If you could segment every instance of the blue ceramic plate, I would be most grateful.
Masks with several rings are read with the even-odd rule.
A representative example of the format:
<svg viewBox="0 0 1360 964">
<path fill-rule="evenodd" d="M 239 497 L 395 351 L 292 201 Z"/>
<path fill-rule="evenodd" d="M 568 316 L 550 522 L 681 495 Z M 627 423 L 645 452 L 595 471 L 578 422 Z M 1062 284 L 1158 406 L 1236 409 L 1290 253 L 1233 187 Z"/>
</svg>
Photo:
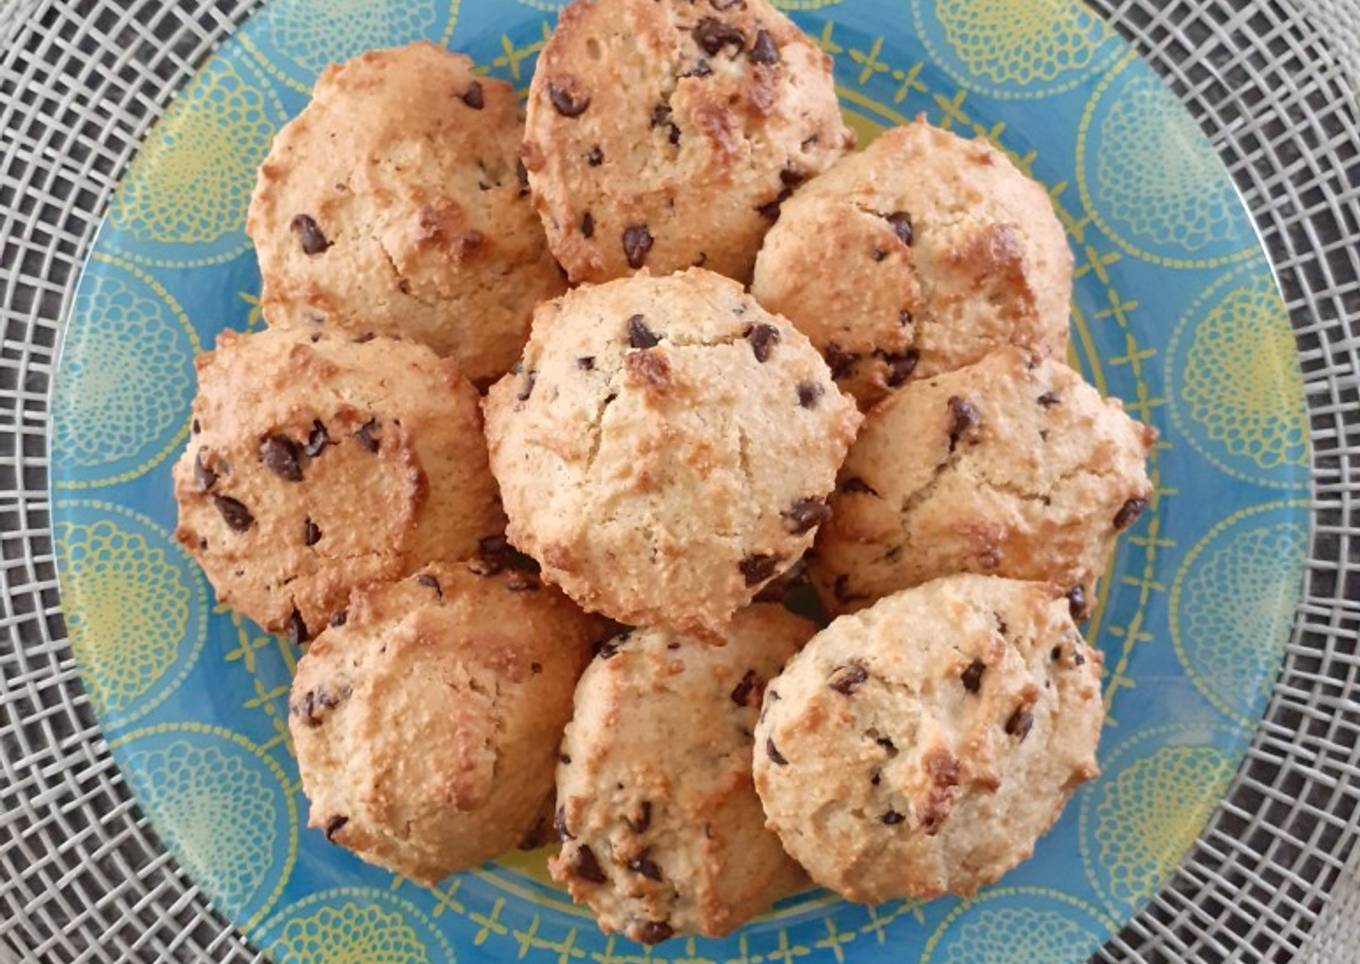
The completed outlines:
<svg viewBox="0 0 1360 964">
<path fill-rule="evenodd" d="M 1289 323 L 1253 228 L 1226 172 L 1188 114 L 1124 42 L 1076 0 L 787 0 L 780 3 L 833 57 L 841 102 L 862 143 L 919 113 L 961 134 L 988 137 L 1048 187 L 1076 255 L 1072 363 L 1162 434 L 1150 465 L 1157 498 L 1120 545 L 1089 632 L 1106 655 L 1103 777 L 1082 789 L 1031 860 L 975 899 L 855 907 L 816 890 L 790 899 L 726 940 L 676 940 L 651 950 L 605 935 L 545 879 L 542 854 L 515 855 L 426 888 L 365 865 L 304 827 L 306 810 L 286 727 L 288 681 L 298 653 L 217 605 L 201 573 L 171 538 L 170 466 L 187 437 L 195 355 L 223 329 L 258 327 L 258 272 L 243 227 L 255 170 L 280 126 L 301 108 L 320 69 L 364 50 L 425 37 L 469 53 L 490 73 L 525 88 L 559 5 L 539 0 L 275 0 L 245 24 L 194 76 L 153 129 L 117 191 L 75 298 L 52 408 L 55 524 L 65 614 L 86 687 L 129 783 L 162 839 L 226 917 L 276 958 L 299 961 L 505 959 L 605 961 L 1055 961 L 1084 959 L 1155 892 L 1201 829 L 1236 768 L 1277 669 L 1300 590 L 1305 545 L 1308 449 L 1303 388 Z"/>
</svg>

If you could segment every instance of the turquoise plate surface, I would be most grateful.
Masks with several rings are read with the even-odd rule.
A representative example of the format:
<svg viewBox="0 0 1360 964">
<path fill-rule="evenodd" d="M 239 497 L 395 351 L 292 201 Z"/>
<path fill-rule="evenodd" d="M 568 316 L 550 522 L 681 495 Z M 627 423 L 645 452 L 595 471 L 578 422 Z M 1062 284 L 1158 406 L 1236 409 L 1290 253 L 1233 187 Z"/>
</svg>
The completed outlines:
<svg viewBox="0 0 1360 964">
<path fill-rule="evenodd" d="M 170 466 L 187 438 L 195 356 L 223 329 L 259 327 L 258 272 L 243 226 L 254 173 L 279 127 L 302 107 L 320 69 L 366 49 L 426 37 L 471 54 L 485 70 L 525 88 L 557 10 L 549 0 L 274 0 L 242 26 L 188 83 L 154 128 L 119 186 L 75 297 L 53 402 L 54 518 L 64 611 L 86 687 L 129 784 L 165 843 L 225 916 L 276 959 L 302 961 L 470 960 L 759 962 L 836 961 L 1046 962 L 1084 959 L 1153 895 L 1201 830 L 1234 773 L 1276 673 L 1300 592 L 1307 531 L 1307 410 L 1289 322 L 1249 217 L 1213 150 L 1170 92 L 1099 17 L 1072 0 L 788 0 L 778 3 L 833 56 L 841 104 L 863 142 L 919 113 L 964 135 L 989 137 L 1049 188 L 1076 257 L 1072 363 L 1162 434 L 1150 464 L 1157 497 L 1121 543 L 1089 631 L 1106 656 L 1103 777 L 1082 789 L 1032 859 L 976 898 L 854 906 L 815 890 L 790 899 L 726 940 L 678 939 L 651 950 L 603 934 L 545 878 L 542 854 L 516 854 L 426 888 L 363 864 L 309 829 L 286 724 L 288 683 L 298 652 L 217 606 L 202 574 L 173 540 Z"/>
</svg>

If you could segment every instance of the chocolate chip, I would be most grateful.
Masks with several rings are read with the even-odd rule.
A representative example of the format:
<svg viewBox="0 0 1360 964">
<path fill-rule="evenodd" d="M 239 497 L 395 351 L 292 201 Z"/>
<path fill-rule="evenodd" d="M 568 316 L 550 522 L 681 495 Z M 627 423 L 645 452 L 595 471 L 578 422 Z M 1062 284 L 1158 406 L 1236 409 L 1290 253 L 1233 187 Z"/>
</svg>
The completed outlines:
<svg viewBox="0 0 1360 964">
<path fill-rule="evenodd" d="M 612 658 L 617 655 L 622 640 L 617 642 L 610 640 L 600 643 L 597 650 L 596 656 L 602 660 L 607 660 Z"/>
<path fill-rule="evenodd" d="M 299 238 L 300 244 L 304 253 L 310 256 L 324 253 L 331 245 L 314 219 L 309 214 L 298 214 L 291 219 L 290 228 Z"/>
<path fill-rule="evenodd" d="M 353 435 L 360 445 L 371 453 L 378 453 L 380 446 L 380 440 L 374 437 L 373 433 L 377 427 L 376 419 L 370 419 Z"/>
<path fill-rule="evenodd" d="M 201 432 L 201 428 L 199 420 L 196 418 L 191 421 L 191 434 L 196 435 Z"/>
<path fill-rule="evenodd" d="M 622 234 L 622 245 L 629 266 L 635 269 L 642 268 L 653 245 L 653 238 L 646 225 L 629 225 Z"/>
<path fill-rule="evenodd" d="M 774 575 L 778 560 L 777 556 L 765 554 L 754 554 L 744 558 L 739 562 L 738 566 L 745 580 L 747 586 L 753 586 L 765 581 Z"/>
<path fill-rule="evenodd" d="M 1022 742 L 1030 731 L 1033 724 L 1033 714 L 1025 705 L 1016 708 L 1004 725 L 1005 732 L 1009 735 L 1018 737 Z"/>
<path fill-rule="evenodd" d="M 802 382 L 796 387 L 800 406 L 806 409 L 815 408 L 825 389 L 819 384 L 811 382 Z"/>
<path fill-rule="evenodd" d="M 586 156 L 587 162 L 589 166 L 594 167 L 600 166 L 603 162 L 604 156 L 601 148 L 598 144 L 593 146 Z"/>
<path fill-rule="evenodd" d="M 607 878 L 600 866 L 591 848 L 585 844 L 580 844 L 577 850 L 573 871 L 575 875 L 587 881 L 599 884 L 605 883 Z"/>
<path fill-rule="evenodd" d="M 591 101 L 590 96 L 577 100 L 572 93 L 550 82 L 548 86 L 549 96 L 554 107 L 560 115 L 569 118 L 575 118 L 584 112 L 590 105 Z"/>
<path fill-rule="evenodd" d="M 347 610 L 342 609 L 332 614 L 329 620 L 330 627 L 340 627 L 345 625 L 347 621 Z"/>
<path fill-rule="evenodd" d="M 666 922 L 647 921 L 642 927 L 638 938 L 642 944 L 654 945 L 669 939 L 674 933 L 673 928 Z"/>
<path fill-rule="evenodd" d="M 693 67 L 689 70 L 680 74 L 679 77 L 692 77 L 701 78 L 709 76 L 713 73 L 712 67 L 706 59 L 702 58 L 698 58 Z"/>
<path fill-rule="evenodd" d="M 919 353 L 913 349 L 902 353 L 884 353 L 880 356 L 886 364 L 888 369 L 885 379 L 886 384 L 890 387 L 895 388 L 899 387 L 908 380 L 914 371 L 919 361 Z"/>
<path fill-rule="evenodd" d="M 654 347 L 659 343 L 659 339 L 647 326 L 643 315 L 635 314 L 628 319 L 627 326 L 630 347 L 637 349 L 648 349 Z"/>
<path fill-rule="evenodd" d="M 205 492 L 211 489 L 218 479 L 217 474 L 207 467 L 203 461 L 203 452 L 201 448 L 196 454 L 194 464 L 194 476 L 199 491 Z"/>
<path fill-rule="evenodd" d="M 772 738 L 767 738 L 766 749 L 767 755 L 772 762 L 778 765 L 783 766 L 788 764 L 788 761 L 779 751 Z"/>
<path fill-rule="evenodd" d="M 562 765 L 570 765 L 572 761 L 570 755 L 564 752 L 559 752 L 559 760 Z"/>
<path fill-rule="evenodd" d="M 554 822 L 554 826 L 560 843 L 575 839 L 573 835 L 568 830 L 566 822 L 565 810 L 564 806 L 558 806 L 555 813 Z"/>
<path fill-rule="evenodd" d="M 440 598 L 442 598 L 442 589 L 438 580 L 435 576 L 428 574 L 420 574 L 416 576 L 416 582 L 423 586 L 433 589 Z"/>
<path fill-rule="evenodd" d="M 909 310 L 904 309 L 899 312 L 899 323 L 903 326 L 910 326 L 913 322 L 913 313 Z"/>
<path fill-rule="evenodd" d="M 1048 391 L 1037 397 L 1037 403 L 1044 407 L 1050 407 L 1059 404 L 1060 400 L 1056 392 L 1052 391 Z"/>
<path fill-rule="evenodd" d="M 304 521 L 303 533 L 305 546 L 312 546 L 319 542 L 322 537 L 322 532 L 310 517 L 306 517 Z"/>
<path fill-rule="evenodd" d="M 1008 635 L 1008 626 L 999 613 L 993 612 L 993 617 L 998 633 L 1004 637 Z"/>
<path fill-rule="evenodd" d="M 660 867 L 649 858 L 649 851 L 645 850 L 626 864 L 629 870 L 655 881 L 661 881 L 662 875 Z M 665 940 L 664 936 L 657 940 Z"/>
<path fill-rule="evenodd" d="M 320 420 L 314 420 L 312 429 L 302 451 L 309 457 L 314 458 L 320 455 L 330 441 L 325 425 Z"/>
<path fill-rule="evenodd" d="M 730 696 L 732 702 L 739 706 L 745 707 L 758 682 L 758 678 L 754 670 L 748 670 L 737 685 L 732 690 Z"/>
<path fill-rule="evenodd" d="M 886 259 L 888 252 L 883 249 L 875 247 L 871 252 L 872 259 L 876 262 L 880 262 Z"/>
<path fill-rule="evenodd" d="M 1073 648 L 1073 666 L 1081 666 L 1085 664 L 1086 659 L 1079 644 Z"/>
<path fill-rule="evenodd" d="M 780 217 L 783 202 L 793 195 L 792 189 L 784 186 L 773 199 L 756 207 L 756 211 L 768 220 L 775 221 Z"/>
<path fill-rule="evenodd" d="M 874 736 L 875 743 L 886 751 L 888 756 L 892 757 L 897 755 L 898 751 L 894 743 L 890 738 L 881 736 Z"/>
<path fill-rule="evenodd" d="M 913 243 L 914 234 L 912 220 L 909 214 L 898 210 L 885 217 L 902 243 L 909 246 Z"/>
<path fill-rule="evenodd" d="M 580 223 L 580 232 L 583 237 L 588 239 L 593 237 L 595 227 L 593 215 L 588 211 L 583 214 Z"/>
<path fill-rule="evenodd" d="M 324 832 L 326 840 L 333 843 L 335 834 L 345 826 L 349 822 L 349 818 L 345 816 L 335 816 L 328 821 L 325 827 Z"/>
<path fill-rule="evenodd" d="M 839 491 L 846 493 L 860 493 L 874 496 L 878 496 L 879 493 L 860 478 L 856 476 L 852 476 L 844 479 L 838 486 Z"/>
<path fill-rule="evenodd" d="M 976 693 L 980 691 L 981 680 L 986 668 L 983 662 L 975 659 L 962 672 L 960 678 L 965 690 L 971 693 Z"/>
<path fill-rule="evenodd" d="M 845 351 L 837 343 L 833 342 L 828 344 L 823 352 L 823 356 L 832 373 L 833 379 L 840 379 L 850 374 L 859 356 L 853 353 Z"/>
<path fill-rule="evenodd" d="M 630 829 L 634 834 L 639 835 L 645 833 L 650 826 L 652 813 L 652 805 L 650 801 L 643 801 L 640 806 L 639 812 L 635 820 L 624 817 L 624 822 L 628 825 Z"/>
<path fill-rule="evenodd" d="M 349 339 L 351 343 L 358 344 L 366 344 L 374 339 L 376 336 L 373 332 L 368 332 Z M 406 293 L 410 293 L 405 286 L 406 282 L 403 279 L 401 290 Z"/>
<path fill-rule="evenodd" d="M 296 443 L 288 437 L 276 434 L 267 437 L 261 441 L 259 448 L 260 459 L 267 468 L 285 480 L 293 482 L 301 482 L 303 477 L 299 457 L 300 451 Z"/>
<path fill-rule="evenodd" d="M 904 815 L 894 810 L 890 809 L 881 816 L 881 822 L 887 825 L 894 825 L 902 823 L 905 819 Z"/>
<path fill-rule="evenodd" d="M 736 47 L 738 54 L 745 46 L 745 35 L 739 28 L 732 26 L 712 17 L 703 17 L 693 29 L 692 34 L 696 43 L 710 56 L 715 56 L 726 46 L 730 44 Z"/>
<path fill-rule="evenodd" d="M 1084 620 L 1089 614 L 1085 590 L 1081 583 L 1073 586 L 1067 591 L 1066 596 L 1069 602 L 1069 608 L 1072 618 L 1077 621 Z"/>
<path fill-rule="evenodd" d="M 672 112 L 671 106 L 664 104 L 659 104 L 654 107 L 650 116 L 650 127 L 655 128 L 668 123 Z"/>
<path fill-rule="evenodd" d="M 779 50 L 769 33 L 763 28 L 759 28 L 756 33 L 754 42 L 748 56 L 751 62 L 760 65 L 772 65 L 778 63 L 780 59 Z"/>
<path fill-rule="evenodd" d="M 289 642 L 297 647 L 310 640 L 310 635 L 299 611 L 295 607 L 289 616 L 286 626 L 286 635 Z"/>
<path fill-rule="evenodd" d="M 529 192 L 528 171 L 521 158 L 516 160 L 516 175 L 519 186 L 518 197 L 525 197 Z"/>
<path fill-rule="evenodd" d="M 1114 526 L 1116 530 L 1126 529 L 1136 521 L 1148 505 L 1148 500 L 1141 498 L 1131 498 L 1124 503 L 1114 517 Z"/>
<path fill-rule="evenodd" d="M 517 400 L 522 401 L 526 401 L 531 397 L 536 381 L 536 371 L 532 370 L 525 375 L 522 387 L 516 396 Z"/>
<path fill-rule="evenodd" d="M 877 770 L 872 771 L 870 781 L 872 785 L 877 786 L 881 784 L 881 773 Z"/>
<path fill-rule="evenodd" d="M 853 664 L 835 669 L 828 683 L 829 687 L 842 695 L 849 696 L 868 679 L 868 670 L 862 665 Z"/>
<path fill-rule="evenodd" d="M 752 348 L 754 356 L 758 362 L 763 363 L 768 360 L 773 347 L 780 339 L 780 332 L 775 326 L 767 324 L 759 324 L 747 329 L 745 336 Z"/>
<path fill-rule="evenodd" d="M 253 516 L 244 504 L 232 497 L 218 495 L 213 497 L 215 506 L 228 526 L 235 531 L 243 532 L 251 528 L 254 522 Z"/>
<path fill-rule="evenodd" d="M 823 500 L 815 498 L 805 498 L 797 501 L 781 513 L 785 530 L 794 535 L 804 534 L 824 522 L 830 515 L 830 509 Z"/>
<path fill-rule="evenodd" d="M 1062 659 L 1063 650 L 1061 645 L 1055 645 L 1051 650 L 1050 656 L 1053 661 L 1058 661 Z"/>
<path fill-rule="evenodd" d="M 461 98 L 466 105 L 475 110 L 482 110 L 485 104 L 482 85 L 477 81 L 473 81 Z"/>
<path fill-rule="evenodd" d="M 542 673 L 543 667 L 541 663 L 537 661 L 532 661 L 530 664 L 531 673 L 537 675 Z"/>
<path fill-rule="evenodd" d="M 950 451 L 953 452 L 959 440 L 964 434 L 977 426 L 980 422 L 981 415 L 973 404 L 959 396 L 953 396 L 948 399 L 948 405 L 951 417 L 951 421 L 949 431 Z"/>
</svg>

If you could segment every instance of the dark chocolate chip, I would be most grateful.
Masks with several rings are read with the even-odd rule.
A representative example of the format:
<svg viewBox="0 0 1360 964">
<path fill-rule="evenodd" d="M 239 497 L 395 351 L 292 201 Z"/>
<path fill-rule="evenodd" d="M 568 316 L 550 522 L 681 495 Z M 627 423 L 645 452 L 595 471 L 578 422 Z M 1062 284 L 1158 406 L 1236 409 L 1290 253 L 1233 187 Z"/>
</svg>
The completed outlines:
<svg viewBox="0 0 1360 964">
<path fill-rule="evenodd" d="M 713 73 L 712 67 L 706 59 L 701 57 L 697 59 L 693 67 L 679 75 L 681 77 L 688 77 L 703 78 L 709 76 Z"/>
<path fill-rule="evenodd" d="M 423 573 L 416 576 L 416 582 L 423 586 L 433 589 L 440 598 L 442 598 L 442 588 L 437 578 L 430 574 Z"/>
<path fill-rule="evenodd" d="M 303 532 L 305 546 L 312 546 L 319 542 L 322 537 L 322 532 L 310 517 L 306 517 L 304 521 Z"/>
<path fill-rule="evenodd" d="M 772 738 L 767 738 L 766 751 L 769 758 L 773 763 L 783 766 L 788 764 L 788 761 L 779 751 Z"/>
<path fill-rule="evenodd" d="M 780 339 L 780 332 L 775 326 L 767 324 L 759 324 L 748 329 L 745 337 L 752 347 L 753 353 L 757 361 L 763 363 L 768 360 L 773 347 Z"/>
<path fill-rule="evenodd" d="M 536 381 L 536 371 L 532 370 L 526 374 L 521 388 L 516 397 L 520 401 L 526 401 L 531 397 Z"/>
<path fill-rule="evenodd" d="M 893 741 L 887 737 L 877 735 L 875 731 L 869 731 L 875 733 L 874 738 L 876 744 L 884 749 L 889 757 L 893 757 L 897 755 L 898 751 Z"/>
<path fill-rule="evenodd" d="M 310 256 L 324 253 L 331 245 L 315 220 L 309 214 L 298 214 L 291 219 L 290 228 L 294 233 L 298 235 L 300 244 L 304 253 Z"/>
<path fill-rule="evenodd" d="M 780 217 L 783 202 L 793 195 L 792 189 L 784 186 L 773 199 L 756 207 L 757 212 L 767 220 L 774 221 Z"/>
<path fill-rule="evenodd" d="M 228 526 L 235 531 L 243 532 L 251 528 L 254 522 L 253 516 L 246 506 L 238 500 L 228 496 L 217 495 L 213 497 L 215 506 Z"/>
<path fill-rule="evenodd" d="M 554 825 L 559 841 L 564 842 L 575 839 L 573 834 L 570 833 L 567 826 L 564 806 L 558 806 L 555 813 Z"/>
<path fill-rule="evenodd" d="M 870 781 L 872 785 L 877 786 L 881 784 L 881 773 L 877 770 L 872 771 Z"/>
<path fill-rule="evenodd" d="M 823 386 L 812 382 L 802 382 L 796 387 L 800 406 L 806 409 L 815 408 L 824 391 Z"/>
<path fill-rule="evenodd" d="M 598 647 L 596 655 L 602 660 L 607 660 L 612 658 L 617 655 L 621 641 L 617 642 L 610 640 L 601 643 Z"/>
<path fill-rule="evenodd" d="M 885 217 L 902 243 L 909 246 L 913 243 L 914 234 L 912 220 L 909 214 L 898 210 Z"/>
<path fill-rule="evenodd" d="M 310 635 L 299 611 L 295 607 L 289 616 L 286 626 L 286 635 L 289 642 L 297 647 L 310 640 Z"/>
<path fill-rule="evenodd" d="M 647 349 L 655 346 L 659 343 L 659 339 L 647 326 L 643 315 L 635 314 L 628 319 L 627 326 L 630 347 L 638 349 Z"/>
<path fill-rule="evenodd" d="M 958 396 L 953 396 L 948 399 L 948 405 L 951 417 L 949 432 L 950 449 L 952 453 L 961 437 L 979 424 L 981 416 L 976 407 L 970 402 Z"/>
<path fill-rule="evenodd" d="M 1067 591 L 1066 596 L 1069 602 L 1069 608 L 1072 618 L 1077 621 L 1084 620 L 1089 614 L 1085 590 L 1081 583 L 1073 586 Z"/>
<path fill-rule="evenodd" d="M 590 106 L 591 100 L 588 96 L 578 100 L 569 90 L 565 90 L 550 82 L 548 86 L 549 96 L 554 107 L 560 115 L 570 118 L 574 118 L 580 115 Z"/>
<path fill-rule="evenodd" d="M 827 345 L 823 353 L 824 358 L 831 371 L 833 378 L 839 379 L 851 374 L 859 355 L 843 350 L 837 343 L 833 342 Z"/>
<path fill-rule="evenodd" d="M 650 116 L 650 126 L 653 128 L 667 124 L 669 121 L 672 111 L 671 106 L 664 104 L 659 104 L 654 107 Z"/>
<path fill-rule="evenodd" d="M 1008 635 L 1008 625 L 1000 615 L 999 613 L 993 612 L 993 617 L 998 633 L 1004 637 Z"/>
<path fill-rule="evenodd" d="M 334 843 L 334 836 L 340 830 L 349 822 L 349 818 L 345 816 L 335 816 L 328 821 L 325 827 L 324 832 L 327 841 Z"/>
<path fill-rule="evenodd" d="M 913 324 L 913 313 L 909 310 L 904 309 L 899 312 L 899 322 L 903 327 Z"/>
<path fill-rule="evenodd" d="M 641 835 L 649 829 L 652 815 L 652 805 L 650 801 L 642 801 L 637 817 L 633 819 L 625 817 L 624 821 L 634 834 Z"/>
<path fill-rule="evenodd" d="M 466 105 L 475 110 L 482 110 L 485 104 L 484 97 L 484 92 L 481 84 L 477 81 L 473 81 L 461 98 Z"/>
<path fill-rule="evenodd" d="M 380 440 L 375 438 L 373 434 L 377 427 L 376 419 L 370 419 L 353 435 L 360 445 L 371 453 L 378 453 L 380 446 Z"/>
<path fill-rule="evenodd" d="M 1086 659 L 1079 644 L 1078 646 L 1074 646 L 1073 655 L 1073 662 L 1074 666 L 1081 666 L 1085 664 Z"/>
<path fill-rule="evenodd" d="M 532 661 L 530 664 L 531 673 L 537 675 L 542 673 L 543 667 L 541 663 L 537 661 Z"/>
<path fill-rule="evenodd" d="M 672 927 L 666 922 L 648 921 L 642 926 L 639 936 L 640 943 L 651 945 L 659 944 L 673 936 L 674 932 Z"/>
<path fill-rule="evenodd" d="M 877 491 L 866 483 L 864 480 L 856 476 L 852 476 L 844 479 L 838 486 L 839 491 L 846 493 L 860 493 L 874 496 L 878 496 Z"/>
<path fill-rule="evenodd" d="M 191 433 L 195 435 L 199 434 L 201 431 L 200 421 L 196 418 L 191 421 Z"/>
<path fill-rule="evenodd" d="M 586 156 L 587 162 L 589 166 L 594 167 L 600 166 L 603 162 L 604 156 L 601 148 L 598 144 L 593 146 Z"/>
<path fill-rule="evenodd" d="M 581 356 L 576 359 L 577 368 L 582 370 L 589 371 L 594 369 L 595 361 L 594 356 Z"/>
<path fill-rule="evenodd" d="M 572 761 L 570 755 L 562 751 L 559 755 L 559 760 L 561 764 L 566 765 L 570 765 Z"/>
<path fill-rule="evenodd" d="M 519 186 L 518 197 L 525 197 L 529 192 L 528 171 L 521 158 L 516 160 L 516 175 Z"/>
<path fill-rule="evenodd" d="M 830 509 L 823 500 L 815 498 L 805 498 L 797 501 L 781 513 L 785 530 L 794 535 L 804 534 L 824 522 L 830 515 Z"/>
<path fill-rule="evenodd" d="M 260 459 L 267 468 L 285 480 L 293 482 L 301 482 L 303 477 L 299 459 L 300 449 L 293 440 L 285 436 L 276 434 L 267 437 L 261 441 L 259 448 Z"/>
<path fill-rule="evenodd" d="M 801 184 L 806 178 L 806 173 L 795 165 L 788 165 L 780 171 L 780 180 L 786 187 L 795 188 Z"/>
<path fill-rule="evenodd" d="M 345 625 L 347 621 L 347 610 L 342 609 L 332 614 L 329 620 L 330 627 L 340 627 Z"/>
<path fill-rule="evenodd" d="M 662 875 L 660 867 L 649 858 L 649 851 L 644 850 L 641 854 L 626 863 L 629 870 L 655 881 L 661 881 Z M 666 939 L 662 936 L 661 940 Z"/>
<path fill-rule="evenodd" d="M 744 48 L 746 40 L 744 33 L 738 28 L 711 17 L 703 17 L 693 29 L 692 34 L 696 43 L 710 56 L 715 56 L 727 45 L 734 45 L 739 53 Z"/>
<path fill-rule="evenodd" d="M 902 823 L 905 819 L 904 815 L 894 810 L 890 809 L 881 816 L 881 822 L 887 825 L 894 825 Z"/>
<path fill-rule="evenodd" d="M 580 844 L 577 850 L 573 871 L 579 878 L 593 883 L 602 884 L 606 882 L 607 878 L 600 866 L 591 848 L 585 844 Z"/>
<path fill-rule="evenodd" d="M 1021 742 L 1025 739 L 1033 725 L 1033 715 L 1027 706 L 1021 706 L 1016 708 L 1004 725 L 1005 732 L 1009 735 L 1018 737 Z"/>
<path fill-rule="evenodd" d="M 1044 407 L 1050 407 L 1059 404 L 1060 400 L 1056 392 L 1048 391 L 1037 397 L 1037 403 Z"/>
<path fill-rule="evenodd" d="M 1055 645 L 1051 650 L 1050 656 L 1054 662 L 1061 660 L 1063 653 L 1063 649 L 1061 645 Z"/>
<path fill-rule="evenodd" d="M 580 223 L 580 232 L 583 237 L 588 239 L 593 237 L 595 226 L 593 215 L 588 211 L 583 214 Z"/>
<path fill-rule="evenodd" d="M 739 562 L 738 566 L 745 580 L 747 586 L 753 586 L 763 582 L 773 576 L 778 563 L 778 556 L 763 554 L 754 554 L 744 558 Z"/>
<path fill-rule="evenodd" d="M 629 266 L 635 269 L 642 268 L 653 245 L 653 238 L 646 225 L 628 225 L 622 235 L 622 245 Z"/>
<path fill-rule="evenodd" d="M 965 690 L 971 693 L 979 693 L 981 680 L 986 668 L 985 664 L 980 660 L 975 659 L 962 672 L 960 678 Z"/>
<path fill-rule="evenodd" d="M 910 349 L 902 353 L 885 353 L 881 356 L 888 369 L 885 379 L 886 384 L 890 387 L 897 388 L 904 384 L 911 376 L 919 362 L 919 355 L 917 351 Z"/>
<path fill-rule="evenodd" d="M 886 259 L 888 252 L 883 249 L 875 247 L 871 252 L 872 259 L 876 262 L 880 262 Z"/>
<path fill-rule="evenodd" d="M 751 695 L 755 689 L 758 682 L 758 678 L 754 670 L 748 670 L 737 685 L 731 690 L 730 698 L 736 705 L 746 707 Z"/>
<path fill-rule="evenodd" d="M 374 339 L 377 336 L 371 332 L 367 332 L 349 339 L 351 343 L 358 344 L 366 344 Z M 409 293 L 406 287 L 402 287 L 402 292 Z M 403 280 L 402 285 L 407 284 Z"/>
<path fill-rule="evenodd" d="M 320 420 L 314 420 L 312 429 L 302 451 L 309 457 L 314 458 L 320 455 L 330 441 L 325 425 Z"/>
<path fill-rule="evenodd" d="M 868 670 L 862 665 L 853 664 L 851 665 L 837 668 L 833 673 L 828 684 L 831 689 L 845 696 L 849 696 L 868 679 Z"/>
<path fill-rule="evenodd" d="M 203 462 L 203 453 L 201 449 L 195 456 L 194 467 L 194 476 L 199 491 L 205 492 L 211 489 L 218 479 L 217 474 L 207 467 Z"/>
<path fill-rule="evenodd" d="M 1114 525 L 1116 530 L 1126 529 L 1136 521 L 1148 505 L 1148 500 L 1143 498 L 1131 498 L 1124 503 L 1114 517 Z"/>
<path fill-rule="evenodd" d="M 754 42 L 748 56 L 752 63 L 763 65 L 772 65 L 778 63 L 780 59 L 779 50 L 769 33 L 763 28 L 759 28 L 756 33 Z"/>
</svg>

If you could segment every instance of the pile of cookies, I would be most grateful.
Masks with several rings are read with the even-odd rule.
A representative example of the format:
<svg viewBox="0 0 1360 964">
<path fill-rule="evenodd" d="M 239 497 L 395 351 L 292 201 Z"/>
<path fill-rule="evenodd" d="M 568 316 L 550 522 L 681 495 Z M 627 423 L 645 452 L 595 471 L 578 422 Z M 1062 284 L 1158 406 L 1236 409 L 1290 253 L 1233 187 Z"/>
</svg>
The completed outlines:
<svg viewBox="0 0 1360 964">
<path fill-rule="evenodd" d="M 1096 775 L 1101 658 L 1079 634 L 1116 541 L 1152 497 L 1143 463 L 1155 436 L 1064 365 L 1073 261 L 1046 193 L 993 147 L 917 123 L 888 132 L 858 155 L 838 111 L 829 58 L 766 0 L 579 0 L 564 11 L 540 58 L 523 113 L 511 87 L 430 43 L 366 53 L 321 75 L 309 106 L 279 134 L 260 172 L 247 223 L 261 263 L 264 331 L 226 335 L 199 361 L 191 440 L 174 473 L 180 541 L 198 558 L 224 604 L 305 648 L 292 688 L 290 723 L 313 828 L 369 861 L 427 883 L 557 832 L 550 872 L 609 929 L 650 944 L 681 934 L 721 935 L 813 880 L 857 902 L 975 891 L 1028 856 L 1076 786 Z M 821 629 L 780 604 L 798 582 L 811 582 L 832 622 Z"/>
</svg>

